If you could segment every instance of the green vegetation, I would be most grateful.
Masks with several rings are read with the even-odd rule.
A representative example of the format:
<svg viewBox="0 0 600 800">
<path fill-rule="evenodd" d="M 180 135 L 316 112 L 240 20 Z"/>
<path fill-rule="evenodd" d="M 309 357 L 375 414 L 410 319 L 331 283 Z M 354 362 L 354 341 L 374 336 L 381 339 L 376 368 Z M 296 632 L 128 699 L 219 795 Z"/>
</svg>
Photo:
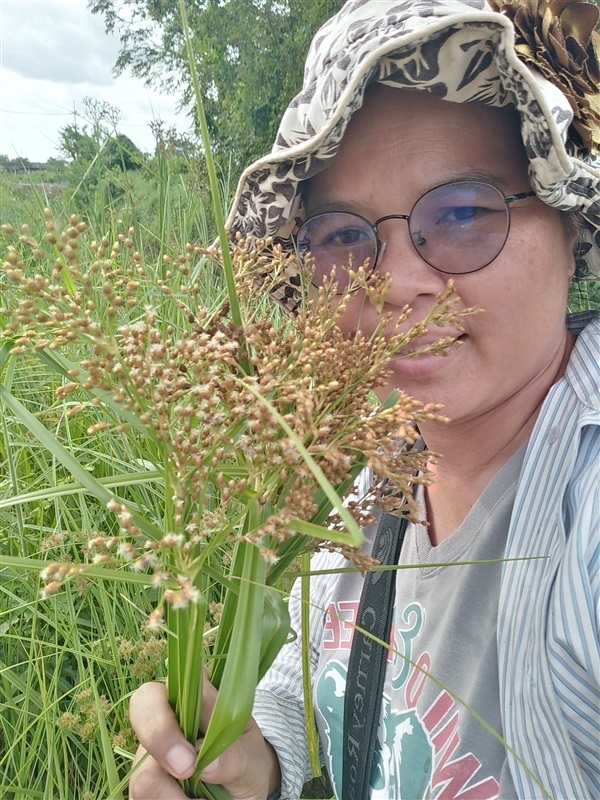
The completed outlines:
<svg viewBox="0 0 600 800">
<path fill-rule="evenodd" d="M 343 5 L 343 0 L 204 0 L 187 5 L 197 72 L 215 155 L 232 157 L 236 171 L 270 150 L 279 120 L 289 101 L 301 88 L 304 63 L 310 42 L 316 30 Z M 107 30 L 120 35 L 121 49 L 116 67 L 118 71 L 128 70 L 150 84 L 182 92 L 188 108 L 195 101 L 181 29 L 178 0 L 88 0 L 89 9 L 103 16 Z"/>
<path fill-rule="evenodd" d="M 3 170 L 0 157 L 0 205 L 3 223 L 17 227 L 24 223 L 35 224 L 45 206 L 51 206 L 57 219 L 66 219 L 74 211 L 97 231 L 107 235 L 119 225 L 122 230 L 134 225 L 138 229 L 141 247 L 148 253 L 164 253 L 166 247 L 178 245 L 182 248 L 186 242 L 207 242 L 214 228 L 211 203 L 208 196 L 205 166 L 196 146 L 158 125 L 155 129 L 156 148 L 154 157 L 143 156 L 128 139 L 120 134 L 113 135 L 103 132 L 96 138 L 80 131 L 75 138 L 73 129 L 65 128 L 62 135 L 70 141 L 75 155 L 64 161 L 51 161 L 32 172 L 25 163 L 22 172 Z M 231 173 L 220 171 L 221 185 L 225 202 L 232 188 Z"/>
<path fill-rule="evenodd" d="M 14 343 L 0 343 L 0 384 L 18 404 L 13 408 L 3 404 L 0 428 L 0 797 L 99 800 L 124 797 L 136 743 L 128 721 L 128 697 L 145 680 L 166 678 L 167 636 L 144 625 L 160 596 L 150 576 L 122 570 L 118 580 L 94 580 L 88 566 L 99 554 L 89 543 L 120 534 L 116 516 L 87 491 L 60 462 L 59 445 L 104 487 L 155 520 L 164 514 L 165 481 L 154 467 L 152 449 L 143 438 L 102 431 L 91 440 L 88 430 L 103 419 L 100 408 L 55 394 L 67 382 L 52 362 L 29 356 L 14 358 L 7 356 Z M 39 257 L 51 245 L 57 257 L 71 246 L 58 232 L 75 228 L 73 211 L 86 235 L 77 238 L 79 263 L 91 265 L 101 248 L 114 264 L 105 279 L 119 283 L 119 269 L 131 279 L 137 253 L 151 274 L 137 305 L 151 304 L 164 324 L 179 328 L 187 323 L 158 284 L 184 298 L 186 285 L 197 285 L 202 307 L 219 308 L 225 296 L 223 273 L 195 253 L 198 245 L 209 246 L 216 232 L 205 161 L 199 143 L 178 135 L 158 121 L 154 124 L 155 154 L 146 156 L 118 130 L 119 110 L 88 98 L 85 102 L 87 126 L 66 126 L 61 133 L 62 157 L 42 165 L 0 157 L 1 250 L 17 246 L 27 275 L 50 274 L 51 265 Z M 55 594 L 52 579 L 44 591 L 40 573 L 54 562 L 88 567 L 85 575 L 74 573 Z M 221 146 L 216 174 L 225 206 L 234 183 L 233 160 Z M 220 588 L 207 586 L 207 626 L 218 622 L 221 605 Z M 109 331 L 135 318 L 124 302 L 112 322 L 113 306 L 103 303 Z M 39 421 L 51 432 L 56 444 L 46 448 L 32 436 L 32 421 Z M 0 275 L 0 307 L 13 304 L 14 289 L 5 272 Z M 331 796 L 322 779 L 307 787 L 307 797 Z M 76 365 L 87 355 L 79 342 L 63 355 Z M 102 304 L 101 282 L 94 302 Z M 0 331 L 8 320 L 0 313 Z M 52 219 L 42 211 L 52 208 Z"/>
<path fill-rule="evenodd" d="M 127 795 L 123 779 L 130 767 L 135 744 L 127 718 L 128 696 L 142 681 L 165 675 L 166 638 L 144 630 L 144 620 L 157 600 L 157 590 L 145 581 L 92 581 L 81 575 L 67 581 L 62 591 L 42 600 L 39 571 L 53 561 L 79 564 L 90 561 L 89 539 L 118 531 L 114 516 L 103 505 L 80 489 L 54 455 L 33 439 L 26 424 L 4 406 L 0 428 L 0 718 L 0 796 L 7 798 L 119 798 Z M 130 502 L 147 509 L 155 507 L 161 494 L 143 442 L 107 434 L 96 438 L 92 447 L 86 430 L 99 420 L 93 405 L 72 416 L 74 401 L 57 399 L 55 391 L 65 381 L 51 366 L 30 358 L 7 360 L 7 346 L 0 350 L 0 383 L 32 414 L 50 429 L 60 443 L 105 487 L 119 487 Z M 169 163 L 161 164 L 160 158 L 144 172 L 123 173 L 123 185 L 130 187 L 115 199 L 106 191 L 113 172 L 100 177 L 87 215 L 100 223 L 91 227 L 89 239 L 124 248 L 130 222 L 135 217 L 140 229 L 134 245 L 146 253 L 157 274 L 169 279 L 169 261 L 177 263 L 188 234 L 208 230 L 201 199 L 192 198 L 187 176 L 171 175 Z M 4 208 L 10 221 L 28 221 L 22 232 L 23 242 L 42 241 L 49 235 L 41 209 L 49 201 L 34 188 L 23 190 L 4 178 Z M 207 267 L 202 273 L 205 300 L 217 302 L 223 287 L 217 272 Z M 66 209 L 71 198 L 63 196 L 53 204 L 57 221 L 69 225 Z M 152 190 L 152 200 L 141 209 L 131 200 L 143 185 Z M 9 304 L 12 288 L 0 277 L 2 304 Z M 41 263 L 31 251 L 25 267 L 34 276 Z M 83 354 L 78 347 L 66 355 L 78 362 Z M 2 251 L 16 237 L 3 234 Z M 184 275 L 179 269 L 173 284 L 179 288 Z M 88 249 L 80 254 L 82 260 L 94 257 Z M 156 305 L 156 295 L 146 299 Z M 0 316 L 0 328 L 7 320 Z"/>
</svg>

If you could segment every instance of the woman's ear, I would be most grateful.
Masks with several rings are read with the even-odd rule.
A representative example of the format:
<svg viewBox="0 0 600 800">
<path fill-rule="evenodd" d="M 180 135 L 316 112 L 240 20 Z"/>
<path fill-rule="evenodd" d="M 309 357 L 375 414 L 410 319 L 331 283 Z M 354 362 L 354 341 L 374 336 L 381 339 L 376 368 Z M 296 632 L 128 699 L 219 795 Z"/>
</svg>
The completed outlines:
<svg viewBox="0 0 600 800">
<path fill-rule="evenodd" d="M 567 236 L 572 256 L 569 260 L 569 276 L 571 280 L 578 273 L 578 261 L 581 257 L 581 252 L 583 243 L 582 236 L 581 220 L 576 212 L 569 211 L 563 213 L 562 218 L 566 236 Z"/>
</svg>

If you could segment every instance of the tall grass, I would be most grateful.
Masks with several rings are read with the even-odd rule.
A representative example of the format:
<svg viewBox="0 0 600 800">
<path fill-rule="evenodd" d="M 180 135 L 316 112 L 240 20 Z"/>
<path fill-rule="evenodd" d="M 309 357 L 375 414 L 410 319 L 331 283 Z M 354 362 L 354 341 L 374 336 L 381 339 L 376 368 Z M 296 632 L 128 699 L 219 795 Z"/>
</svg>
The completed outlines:
<svg viewBox="0 0 600 800">
<path fill-rule="evenodd" d="M 90 559 L 87 542 L 93 532 L 115 532 L 115 517 L 80 487 L 47 449 L 35 442 L 26 426 L 4 407 L 0 422 L 0 559 L 5 558 L 0 573 L 0 796 L 8 798 L 119 798 L 125 795 L 125 781 L 136 744 L 126 716 L 128 696 L 143 680 L 164 677 L 166 641 L 156 634 L 140 634 L 144 621 L 157 599 L 157 590 L 146 581 L 124 580 L 118 584 L 79 577 L 67 583 L 65 590 L 42 600 L 38 573 L 48 560 L 80 564 Z M 118 486 L 120 494 L 137 507 L 154 508 L 164 495 L 143 438 L 101 435 L 92 441 L 85 431 L 99 419 L 93 405 L 73 417 L 68 414 L 75 401 L 56 399 L 55 390 L 64 379 L 37 359 L 6 359 L 7 348 L 0 352 L 0 379 L 3 386 L 53 432 L 65 449 L 106 486 Z M 159 181 L 154 190 L 168 208 L 157 238 L 155 219 L 140 224 L 137 247 L 147 252 L 157 274 L 167 277 L 175 291 L 182 289 L 183 273 L 169 268 L 185 251 L 180 245 L 190 233 L 205 234 L 209 229 L 201 199 L 186 203 L 186 186 L 181 184 L 180 200 L 176 203 L 168 175 L 163 186 Z M 27 220 L 26 236 L 41 240 L 46 231 L 40 209 L 48 200 L 34 191 L 15 193 L 16 201 L 8 211 L 8 221 Z M 218 304 L 225 294 L 221 274 L 208 263 L 199 262 L 192 277 L 201 285 L 205 302 Z M 110 207 L 95 236 L 116 241 L 127 234 L 127 207 L 117 216 Z M 147 299 L 159 312 L 163 295 L 149 288 Z M 7 301 L 12 288 L 0 279 L 3 303 Z M 67 355 L 76 362 L 82 358 L 82 351 L 76 347 Z M 132 312 L 123 311 L 115 325 L 125 322 Z M 33 275 L 37 266 L 33 258 L 27 266 Z M 168 323 L 177 325 L 170 308 Z"/>
<path fill-rule="evenodd" d="M 57 220 L 66 220 L 74 211 L 91 226 L 96 234 L 114 236 L 132 226 L 136 228 L 138 238 L 137 245 L 142 248 L 147 257 L 166 255 L 174 248 L 181 251 L 187 242 L 208 244 L 214 231 L 211 206 L 203 181 L 194 164 L 190 164 L 191 171 L 182 172 L 171 168 L 168 157 L 158 154 L 148 170 L 125 173 L 111 172 L 91 197 L 79 198 L 76 189 L 70 183 L 61 188 L 59 196 L 51 197 L 44 191 L 44 184 L 35 184 L 31 175 L 17 182 L 13 177 L 0 174 L 0 208 L 2 212 L 2 222 L 17 228 L 25 222 L 36 227 L 42 220 L 43 207 L 51 207 Z M 225 174 L 220 183 L 225 203 L 230 192 L 230 174 Z"/>
</svg>

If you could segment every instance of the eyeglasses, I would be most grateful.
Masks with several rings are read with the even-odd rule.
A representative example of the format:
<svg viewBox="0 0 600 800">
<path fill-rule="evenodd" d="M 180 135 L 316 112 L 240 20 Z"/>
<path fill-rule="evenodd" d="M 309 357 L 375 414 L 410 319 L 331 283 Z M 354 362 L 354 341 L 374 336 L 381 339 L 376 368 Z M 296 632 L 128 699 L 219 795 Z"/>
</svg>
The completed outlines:
<svg viewBox="0 0 600 800">
<path fill-rule="evenodd" d="M 412 245 L 424 261 L 438 271 L 450 274 L 464 274 L 479 270 L 491 263 L 503 249 L 510 230 L 510 204 L 515 201 L 536 195 L 533 191 L 505 196 L 494 184 L 477 181 L 457 181 L 443 184 L 424 193 L 415 203 L 409 215 L 395 214 L 379 218 L 373 224 L 360 215 L 336 211 L 321 213 L 307 219 L 300 228 L 296 240 L 298 253 L 302 264 L 310 252 L 314 265 L 313 284 L 318 286 L 334 272 L 340 294 L 347 285 L 349 280 L 347 268 L 350 264 L 355 269 L 367 262 L 367 270 L 372 273 L 385 247 L 379 240 L 378 227 L 382 222 L 394 219 L 407 220 Z"/>
</svg>

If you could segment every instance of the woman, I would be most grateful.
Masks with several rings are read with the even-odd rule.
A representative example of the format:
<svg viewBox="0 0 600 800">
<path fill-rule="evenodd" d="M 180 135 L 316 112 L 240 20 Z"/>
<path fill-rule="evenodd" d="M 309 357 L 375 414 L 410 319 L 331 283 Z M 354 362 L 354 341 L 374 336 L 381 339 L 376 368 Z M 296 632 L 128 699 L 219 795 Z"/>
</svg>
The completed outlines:
<svg viewBox="0 0 600 800">
<path fill-rule="evenodd" d="M 534 51 L 530 67 L 519 60 L 533 34 L 534 16 L 507 5 L 502 15 L 480 0 L 354 0 L 319 32 L 309 55 L 304 89 L 285 114 L 273 154 L 251 166 L 242 178 L 229 223 L 232 230 L 296 240 L 300 253 L 310 249 L 316 257 L 315 283 L 339 260 L 340 247 L 393 276 L 386 309 L 396 315 L 406 303 L 413 308 L 412 322 L 423 317 L 452 274 L 462 303 L 485 311 L 465 320 L 465 331 L 447 359 L 427 356 L 394 359 L 389 385 L 425 401 L 443 402 L 450 424 L 422 426 L 426 447 L 439 454 L 436 483 L 419 496 L 427 524 L 409 526 L 399 563 L 422 566 L 398 573 L 392 638 L 399 655 L 388 661 L 369 791 L 371 797 L 554 798 L 600 797 L 598 730 L 598 611 L 600 607 L 598 446 L 600 431 L 597 318 L 564 320 L 569 283 L 575 273 L 594 269 L 600 246 L 600 163 L 591 153 L 599 123 L 584 93 L 597 90 L 598 67 L 589 38 L 598 16 L 592 5 L 573 3 L 561 22 L 546 17 L 538 32 L 551 44 L 570 32 L 580 39 L 579 50 L 567 35 L 567 49 L 580 60 L 555 72 L 546 50 Z M 207 781 L 223 784 L 236 800 L 298 797 L 307 773 L 297 643 L 286 646 L 259 688 L 253 720 L 240 740 L 203 774 Z M 355 796 L 345 783 L 343 761 L 352 749 L 344 727 L 350 715 L 344 702 L 351 634 L 361 590 L 360 576 L 315 578 L 311 638 L 317 718 L 325 757 L 337 796 Z M 195 752 L 182 738 L 160 685 L 148 684 L 132 698 L 131 717 L 142 744 L 151 754 L 132 781 L 131 798 L 183 797 L 173 779 L 191 775 Z M 342 321 L 347 330 L 371 330 L 377 314 L 358 292 Z M 291 276 L 277 298 L 291 308 L 298 300 L 299 276 Z M 314 569 L 341 565 L 339 556 L 328 554 L 315 558 Z M 215 692 L 207 686 L 207 719 Z"/>
</svg>

